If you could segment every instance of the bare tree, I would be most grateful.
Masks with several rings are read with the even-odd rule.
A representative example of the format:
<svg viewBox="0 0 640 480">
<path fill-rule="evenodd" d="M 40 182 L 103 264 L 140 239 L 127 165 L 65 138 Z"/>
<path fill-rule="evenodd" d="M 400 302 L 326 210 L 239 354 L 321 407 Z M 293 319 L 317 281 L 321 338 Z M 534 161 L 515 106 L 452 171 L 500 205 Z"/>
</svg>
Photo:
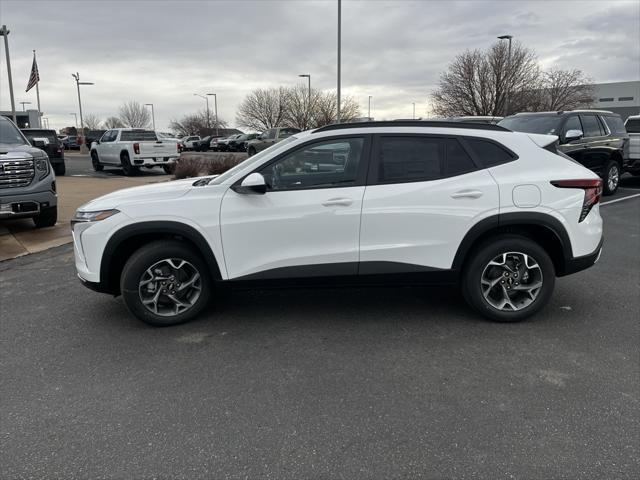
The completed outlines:
<svg viewBox="0 0 640 480">
<path fill-rule="evenodd" d="M 107 129 L 119 128 L 123 128 L 124 126 L 123 122 L 117 117 L 115 116 L 111 116 L 106 119 L 104 123 L 104 127 Z"/>
<path fill-rule="evenodd" d="M 300 85 L 294 87 L 286 89 L 287 94 L 287 98 L 284 122 L 285 125 L 303 130 L 307 130 L 315 126 L 316 111 L 323 93 L 313 89 L 309 92 L 308 86 Z"/>
<path fill-rule="evenodd" d="M 593 83 L 590 79 L 586 78 L 580 70 L 558 70 L 554 69 L 544 73 L 543 78 L 543 87 L 541 93 L 541 109 L 553 111 L 564 110 L 570 110 L 591 105 L 595 99 Z"/>
<path fill-rule="evenodd" d="M 337 122 L 337 94 L 332 91 L 329 92 L 325 92 L 319 95 L 314 106 L 314 115 L 312 128 L 316 128 Z M 347 96 L 341 98 L 341 122 L 349 122 L 360 116 L 360 109 L 358 103 L 351 97 Z"/>
<path fill-rule="evenodd" d="M 90 130 L 97 130 L 101 128 L 101 124 L 102 122 L 99 116 L 98 115 L 89 113 L 90 114 L 86 114 L 83 118 L 83 122 L 85 127 Z"/>
<path fill-rule="evenodd" d="M 216 129 L 216 120 L 215 115 L 211 112 L 209 112 L 209 118 L 207 122 L 207 111 L 203 110 L 195 113 L 186 115 L 177 121 L 177 119 L 171 120 L 169 128 L 175 133 L 180 136 L 195 135 L 208 135 L 214 133 Z M 218 129 L 227 127 L 227 122 L 220 118 L 217 118 L 218 123 L 217 126 Z"/>
<path fill-rule="evenodd" d="M 254 90 L 248 94 L 240 105 L 236 118 L 237 124 L 252 130 L 262 131 L 271 128 L 283 125 L 287 112 L 288 92 L 283 86 L 278 88 L 260 89 Z"/>
<path fill-rule="evenodd" d="M 143 105 L 132 99 L 131 101 L 127 102 L 120 106 L 119 111 L 119 119 L 126 127 L 135 128 L 148 128 L 150 123 L 151 118 L 148 109 Z"/>
</svg>

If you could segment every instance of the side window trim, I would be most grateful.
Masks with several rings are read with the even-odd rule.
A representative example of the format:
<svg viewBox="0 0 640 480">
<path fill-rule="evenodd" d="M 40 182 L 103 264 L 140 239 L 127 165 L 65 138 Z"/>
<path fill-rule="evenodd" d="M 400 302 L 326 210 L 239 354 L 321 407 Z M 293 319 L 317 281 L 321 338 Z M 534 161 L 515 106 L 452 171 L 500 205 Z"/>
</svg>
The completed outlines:
<svg viewBox="0 0 640 480">
<path fill-rule="evenodd" d="M 601 129 L 603 133 L 603 136 L 608 136 L 612 134 L 612 133 L 603 117 L 599 115 L 595 115 L 598 119 Z"/>
<path fill-rule="evenodd" d="M 268 193 L 273 193 L 321 189 L 336 188 L 346 188 L 362 186 L 366 186 L 366 177 L 370 162 L 372 147 L 371 134 L 352 134 L 348 135 L 340 135 L 315 139 L 299 145 L 293 149 L 286 150 L 270 160 L 260 165 L 239 179 L 234 185 L 240 185 L 245 178 L 252 173 L 257 173 L 282 159 L 287 156 L 315 144 L 329 142 L 327 141 L 359 138 L 363 138 L 363 148 L 354 183 L 349 185 L 337 185 L 317 187 L 316 186 L 295 188 L 291 188 L 284 190 L 268 190 Z"/>
</svg>

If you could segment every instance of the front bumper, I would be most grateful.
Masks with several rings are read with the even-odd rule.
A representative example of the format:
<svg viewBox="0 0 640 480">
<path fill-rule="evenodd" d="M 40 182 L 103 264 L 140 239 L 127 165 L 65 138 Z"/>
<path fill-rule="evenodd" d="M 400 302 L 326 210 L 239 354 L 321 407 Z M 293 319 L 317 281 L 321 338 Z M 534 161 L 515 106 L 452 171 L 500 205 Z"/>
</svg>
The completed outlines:
<svg viewBox="0 0 640 480">
<path fill-rule="evenodd" d="M 30 217 L 37 215 L 42 209 L 52 207 L 57 205 L 57 194 L 51 190 L 48 191 L 34 192 L 23 194 L 19 194 L 5 195 L 5 192 L 0 193 L 0 219 L 13 218 Z"/>
<path fill-rule="evenodd" d="M 558 272 L 557 276 L 563 276 L 572 274 L 586 269 L 594 265 L 599 259 L 602 252 L 604 238 L 602 238 L 597 247 L 592 253 L 582 256 L 565 259 L 564 268 L 561 272 Z"/>
</svg>

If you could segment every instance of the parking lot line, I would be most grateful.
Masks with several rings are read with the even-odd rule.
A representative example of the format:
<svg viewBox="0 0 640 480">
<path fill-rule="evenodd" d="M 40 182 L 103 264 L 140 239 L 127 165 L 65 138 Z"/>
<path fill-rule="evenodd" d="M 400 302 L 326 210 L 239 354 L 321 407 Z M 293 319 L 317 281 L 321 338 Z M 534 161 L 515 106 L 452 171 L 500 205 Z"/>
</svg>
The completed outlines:
<svg viewBox="0 0 640 480">
<path fill-rule="evenodd" d="M 606 202 L 601 203 L 601 207 L 602 206 L 615 203 L 626 200 L 638 197 L 640 197 L 640 193 L 632 195 L 631 195 L 621 198 L 613 200 Z"/>
</svg>

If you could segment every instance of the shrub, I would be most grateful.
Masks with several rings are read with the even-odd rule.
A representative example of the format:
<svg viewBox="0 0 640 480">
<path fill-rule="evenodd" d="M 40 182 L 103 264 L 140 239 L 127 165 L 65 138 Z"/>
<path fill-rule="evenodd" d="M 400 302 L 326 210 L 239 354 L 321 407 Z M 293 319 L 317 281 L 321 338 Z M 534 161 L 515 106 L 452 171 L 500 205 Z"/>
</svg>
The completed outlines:
<svg viewBox="0 0 640 480">
<path fill-rule="evenodd" d="M 243 161 L 248 157 L 244 154 L 224 153 L 206 153 L 202 154 L 182 154 L 179 159 L 174 170 L 174 179 L 182 179 L 186 178 L 210 175 L 217 175 L 225 172 Z"/>
</svg>

